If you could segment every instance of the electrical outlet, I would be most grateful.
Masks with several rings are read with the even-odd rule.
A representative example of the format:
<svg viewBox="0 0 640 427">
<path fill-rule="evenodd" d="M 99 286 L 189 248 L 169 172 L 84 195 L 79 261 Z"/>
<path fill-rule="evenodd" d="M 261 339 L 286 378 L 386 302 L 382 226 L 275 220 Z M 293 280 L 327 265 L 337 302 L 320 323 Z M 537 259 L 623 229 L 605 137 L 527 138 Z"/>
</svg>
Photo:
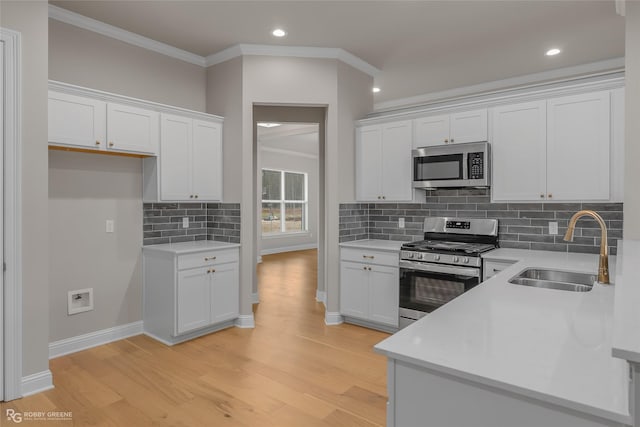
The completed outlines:
<svg viewBox="0 0 640 427">
<path fill-rule="evenodd" d="M 548 225 L 550 235 L 557 235 L 558 233 L 558 222 L 549 222 L 549 227 Z"/>
<path fill-rule="evenodd" d="M 405 228 L 405 218 L 399 218 L 398 221 L 398 227 L 402 229 L 403 228 Z"/>
<path fill-rule="evenodd" d="M 187 217 L 183 217 L 182 222 L 182 228 L 188 228 L 189 226 L 189 218 Z"/>
<path fill-rule="evenodd" d="M 108 220 L 110 219 L 106 220 L 106 233 L 113 233 L 114 231 L 114 220 Z"/>
<path fill-rule="evenodd" d="M 71 315 L 83 312 L 90 311 L 94 309 L 93 288 L 88 288 L 86 289 L 76 290 L 68 292 L 68 314 Z"/>
</svg>

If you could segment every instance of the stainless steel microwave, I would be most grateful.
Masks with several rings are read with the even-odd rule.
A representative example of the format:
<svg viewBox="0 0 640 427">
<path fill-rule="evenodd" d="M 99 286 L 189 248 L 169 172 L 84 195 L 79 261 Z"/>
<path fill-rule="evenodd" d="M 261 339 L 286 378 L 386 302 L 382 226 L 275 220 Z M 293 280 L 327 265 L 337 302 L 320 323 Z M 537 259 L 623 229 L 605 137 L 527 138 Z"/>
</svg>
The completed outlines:
<svg viewBox="0 0 640 427">
<path fill-rule="evenodd" d="M 491 159 L 490 146 L 488 142 L 464 143 L 432 146 L 417 148 L 412 151 L 413 187 L 425 189 L 433 188 L 468 187 L 482 188 L 490 186 L 490 177 L 491 171 L 490 167 Z"/>
</svg>

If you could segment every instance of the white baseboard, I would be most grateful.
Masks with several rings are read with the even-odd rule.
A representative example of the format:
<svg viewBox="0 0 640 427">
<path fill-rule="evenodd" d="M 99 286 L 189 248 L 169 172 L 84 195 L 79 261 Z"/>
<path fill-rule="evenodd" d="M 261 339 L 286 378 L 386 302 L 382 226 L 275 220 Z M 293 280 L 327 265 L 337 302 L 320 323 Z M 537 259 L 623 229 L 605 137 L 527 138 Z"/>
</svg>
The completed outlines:
<svg viewBox="0 0 640 427">
<path fill-rule="evenodd" d="M 259 297 L 259 293 L 257 292 L 253 293 L 252 292 L 251 300 L 252 304 L 256 304 L 260 302 Z"/>
<path fill-rule="evenodd" d="M 253 314 L 249 315 L 241 315 L 237 318 L 235 322 L 235 326 L 239 328 L 255 328 L 255 323 Z"/>
<path fill-rule="evenodd" d="M 327 312 L 329 311 L 325 312 L 325 324 L 330 326 L 333 325 L 337 325 L 342 324 L 344 320 L 342 316 L 339 312 Z"/>
<path fill-rule="evenodd" d="M 143 333 L 143 321 L 135 322 L 106 329 L 69 338 L 50 343 L 49 346 L 49 358 L 51 359 L 115 341 Z"/>
<path fill-rule="evenodd" d="M 317 290 L 316 293 L 316 300 L 317 302 L 321 302 L 326 305 L 326 292 Z"/>
<path fill-rule="evenodd" d="M 257 263 L 259 264 L 263 262 L 262 256 L 260 254 L 257 258 Z"/>
<path fill-rule="evenodd" d="M 46 370 L 37 373 L 22 377 L 21 384 L 21 393 L 22 397 L 24 397 L 48 390 L 54 388 L 52 374 L 50 370 Z"/>
<path fill-rule="evenodd" d="M 297 251 L 302 250 L 317 249 L 317 243 L 307 243 L 309 244 L 304 244 L 288 246 L 278 247 L 279 248 L 262 249 L 260 252 L 261 255 L 267 255 L 286 252 Z"/>
</svg>

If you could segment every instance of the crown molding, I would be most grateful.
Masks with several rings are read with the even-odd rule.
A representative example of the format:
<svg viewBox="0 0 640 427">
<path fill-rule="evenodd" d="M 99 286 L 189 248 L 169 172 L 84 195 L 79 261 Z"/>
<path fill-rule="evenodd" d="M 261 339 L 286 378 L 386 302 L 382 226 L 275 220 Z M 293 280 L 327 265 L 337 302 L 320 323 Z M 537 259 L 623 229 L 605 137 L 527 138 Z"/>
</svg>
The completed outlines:
<svg viewBox="0 0 640 427">
<path fill-rule="evenodd" d="M 106 36 L 126 43 L 152 51 L 190 63 L 204 67 L 205 65 L 205 58 L 201 56 L 140 35 L 105 23 L 53 5 L 49 5 L 48 10 L 49 18 Z"/>
<path fill-rule="evenodd" d="M 616 13 L 619 15 L 624 17 L 626 14 L 626 5 L 625 0 L 615 0 L 615 5 Z"/>
<path fill-rule="evenodd" d="M 621 57 L 602 61 L 557 69 L 474 85 L 437 92 L 382 102 L 374 104 L 374 113 L 417 107 L 447 101 L 462 100 L 473 96 L 484 95 L 493 95 L 517 89 L 532 88 L 553 83 L 568 82 L 595 76 L 623 72 L 625 68 L 625 59 Z"/>
<path fill-rule="evenodd" d="M 309 47 L 297 46 L 283 46 L 251 44 L 239 44 L 219 52 L 206 57 L 205 62 L 207 67 L 221 63 L 240 56 L 271 56 L 288 57 L 311 58 L 334 59 L 339 60 L 373 77 L 380 73 L 380 70 L 352 54 L 340 48 Z"/>
</svg>

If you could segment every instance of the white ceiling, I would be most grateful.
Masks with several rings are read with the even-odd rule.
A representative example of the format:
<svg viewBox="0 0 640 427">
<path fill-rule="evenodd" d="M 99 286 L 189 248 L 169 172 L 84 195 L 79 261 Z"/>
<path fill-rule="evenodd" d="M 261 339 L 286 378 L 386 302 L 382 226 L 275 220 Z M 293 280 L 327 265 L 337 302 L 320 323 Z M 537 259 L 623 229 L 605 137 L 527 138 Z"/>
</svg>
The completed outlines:
<svg viewBox="0 0 640 427">
<path fill-rule="evenodd" d="M 238 44 L 261 44 L 342 48 L 381 70 L 374 82 L 383 90 L 374 96 L 376 103 L 600 61 L 624 56 L 624 17 L 617 15 L 613 1 L 554 1 L 532 0 L 508 1 L 365 1 L 208 1 L 50 1 L 54 5 L 202 56 L 208 56 Z M 287 37 L 277 40 L 269 34 L 278 25 L 289 31 Z M 558 47 L 564 51 L 556 57 L 545 57 L 544 52 L 551 47 Z"/>
</svg>

